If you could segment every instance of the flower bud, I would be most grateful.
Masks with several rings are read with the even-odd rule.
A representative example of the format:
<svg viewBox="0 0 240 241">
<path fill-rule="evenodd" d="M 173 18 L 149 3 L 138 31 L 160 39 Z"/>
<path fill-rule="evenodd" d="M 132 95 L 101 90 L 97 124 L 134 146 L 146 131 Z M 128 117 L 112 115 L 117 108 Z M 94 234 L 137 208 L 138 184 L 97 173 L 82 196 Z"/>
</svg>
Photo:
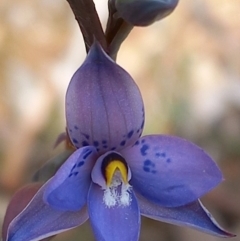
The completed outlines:
<svg viewBox="0 0 240 241">
<path fill-rule="evenodd" d="M 118 17 L 122 18 L 129 23 L 135 26 L 147 26 L 151 24 L 156 21 L 160 20 L 165 17 L 167 16 L 174 10 L 178 3 L 178 0 L 113 0 L 111 1 L 115 1 L 115 7 L 118 13 Z"/>
</svg>

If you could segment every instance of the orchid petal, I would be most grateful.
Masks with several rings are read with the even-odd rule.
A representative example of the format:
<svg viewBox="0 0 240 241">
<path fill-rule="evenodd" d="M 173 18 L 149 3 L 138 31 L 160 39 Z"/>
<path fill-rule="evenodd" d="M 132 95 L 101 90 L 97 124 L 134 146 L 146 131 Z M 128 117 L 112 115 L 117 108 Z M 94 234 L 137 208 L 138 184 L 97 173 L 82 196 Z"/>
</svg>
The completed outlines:
<svg viewBox="0 0 240 241">
<path fill-rule="evenodd" d="M 8 234 L 7 241 L 37 241 L 56 234 L 73 228 L 80 225 L 85 222 L 88 218 L 87 209 L 85 205 L 80 211 L 73 212 L 69 211 L 60 211 L 53 208 L 47 204 L 43 200 L 43 194 L 47 185 L 46 183 L 37 193 L 28 205 L 10 224 L 8 230 Z"/>
<path fill-rule="evenodd" d="M 126 21 L 135 26 L 146 26 L 151 24 L 156 21 L 161 19 L 167 16 L 174 10 L 178 3 L 178 0 L 115 0 L 115 6 L 117 10 L 119 17 L 123 18 Z"/>
<path fill-rule="evenodd" d="M 128 206 L 124 206 L 118 205 L 111 207 L 106 206 L 103 200 L 103 191 L 101 187 L 96 184 L 92 183 L 89 191 L 88 202 L 88 209 L 91 225 L 97 241 L 133 241 L 138 241 L 139 237 L 140 227 L 140 216 L 138 204 L 135 196 L 133 192 L 130 193 L 131 197 L 131 204 Z"/>
<path fill-rule="evenodd" d="M 57 209 L 62 210 L 74 211 L 79 210 L 86 204 L 88 190 L 91 182 L 91 171 L 93 166 L 96 159 L 96 151 L 94 147 L 83 147 L 74 152 L 69 158 L 61 167 L 54 176 L 49 182 L 46 186 L 44 194 L 44 199 L 48 204 Z"/>
<path fill-rule="evenodd" d="M 128 73 L 114 62 L 103 50 L 96 42 L 91 48 L 87 57 L 84 63 L 76 72 L 72 78 L 67 91 L 66 98 L 66 109 L 67 129 L 71 140 L 76 148 L 89 145 L 94 146 L 101 153 L 111 150 L 119 150 L 136 142 L 141 134 L 144 123 L 144 112 L 143 103 L 140 91 L 134 81 Z"/>
<path fill-rule="evenodd" d="M 180 207 L 170 208 L 162 207 L 156 204 L 150 202 L 138 194 L 137 196 L 141 213 L 141 214 L 152 219 L 159 221 L 165 222 L 176 225 L 190 227 L 209 234 L 221 237 L 233 237 L 236 235 L 231 234 L 223 229 L 216 221 L 199 200 Z"/>
<path fill-rule="evenodd" d="M 153 135 L 143 137 L 133 146 L 121 151 L 122 155 L 128 163 L 132 172 L 131 184 L 136 191 L 148 199 L 162 206 L 171 207 L 181 206 L 196 200 L 201 196 L 209 191 L 222 181 L 222 175 L 219 169 L 212 159 L 201 149 L 192 143 L 183 139 L 177 137 L 162 135 Z"/>
<path fill-rule="evenodd" d="M 2 237 L 3 241 L 6 241 L 7 232 L 9 225 L 14 218 L 20 213 L 21 213 L 24 208 L 26 207 L 33 197 L 38 191 L 41 188 L 42 184 L 40 183 L 31 183 L 18 190 L 13 196 L 10 201 L 7 208 L 4 219 L 2 227 Z"/>
</svg>

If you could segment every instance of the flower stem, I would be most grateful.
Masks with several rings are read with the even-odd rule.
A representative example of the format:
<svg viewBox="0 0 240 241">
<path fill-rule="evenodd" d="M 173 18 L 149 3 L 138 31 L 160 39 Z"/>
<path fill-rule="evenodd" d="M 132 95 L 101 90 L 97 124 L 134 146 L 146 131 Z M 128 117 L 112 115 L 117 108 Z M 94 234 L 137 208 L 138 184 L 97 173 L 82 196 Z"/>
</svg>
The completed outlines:
<svg viewBox="0 0 240 241">
<path fill-rule="evenodd" d="M 118 17 L 117 15 L 117 11 L 115 7 L 114 2 L 110 0 L 108 3 L 109 13 L 109 15 L 106 29 L 105 34 L 108 47 L 108 52 L 111 58 L 115 60 L 116 60 L 117 54 L 120 47 L 122 43 L 130 33 L 134 26 L 128 23 L 123 19 Z"/>
<path fill-rule="evenodd" d="M 75 18 L 78 23 L 84 39 L 86 50 L 88 52 L 95 39 L 100 43 L 103 49 L 107 52 L 107 45 L 104 33 L 101 24 L 98 14 L 97 14 L 93 0 L 67 0 L 74 14 Z"/>
</svg>

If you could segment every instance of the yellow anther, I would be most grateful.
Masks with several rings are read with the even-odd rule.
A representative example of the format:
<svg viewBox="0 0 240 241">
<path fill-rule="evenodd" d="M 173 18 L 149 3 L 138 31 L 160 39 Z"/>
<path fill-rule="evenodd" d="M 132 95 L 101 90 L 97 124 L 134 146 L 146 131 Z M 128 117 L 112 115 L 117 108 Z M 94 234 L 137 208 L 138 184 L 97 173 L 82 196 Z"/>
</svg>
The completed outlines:
<svg viewBox="0 0 240 241">
<path fill-rule="evenodd" d="M 110 186 L 112 182 L 112 180 L 116 171 L 119 171 L 121 175 L 123 181 L 126 185 L 128 182 L 127 178 L 128 176 L 128 171 L 126 166 L 122 161 L 118 160 L 111 160 L 113 161 L 109 162 L 105 169 L 105 174 L 106 182 L 107 186 Z"/>
</svg>

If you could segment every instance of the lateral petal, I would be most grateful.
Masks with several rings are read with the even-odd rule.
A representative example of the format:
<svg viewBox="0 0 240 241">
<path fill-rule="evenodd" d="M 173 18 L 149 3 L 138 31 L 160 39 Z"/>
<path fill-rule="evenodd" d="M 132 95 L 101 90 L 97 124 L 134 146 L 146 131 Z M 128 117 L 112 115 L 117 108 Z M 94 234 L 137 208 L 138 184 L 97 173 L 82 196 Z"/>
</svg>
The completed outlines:
<svg viewBox="0 0 240 241">
<path fill-rule="evenodd" d="M 57 209 L 61 210 L 72 211 L 76 211 L 81 209 L 86 203 L 88 190 L 90 186 L 91 180 L 91 171 L 97 157 L 96 150 L 94 147 L 88 146 L 90 147 L 84 147 L 76 150 L 60 168 L 53 177 L 46 185 L 43 197 L 45 202 Z"/>
<path fill-rule="evenodd" d="M 28 205 L 17 217 L 13 219 L 8 228 L 7 241 L 37 241 L 73 228 L 80 225 L 85 222 L 88 218 L 87 208 L 85 206 L 79 211 L 74 212 L 70 211 L 60 211 L 51 207 L 43 201 L 43 194 L 45 190 L 46 183 L 37 193 L 33 198 Z"/>
<path fill-rule="evenodd" d="M 223 229 L 216 221 L 209 212 L 203 205 L 199 200 L 180 207 L 170 208 L 166 207 L 162 207 L 156 204 L 150 202 L 138 194 L 137 196 L 140 208 L 141 214 L 152 219 L 176 225 L 189 227 L 209 234 L 221 237 L 232 237 L 236 236 L 232 234 Z"/>
<path fill-rule="evenodd" d="M 181 206 L 196 200 L 219 184 L 223 180 L 222 175 L 219 169 L 215 163 L 203 150 L 192 143 L 178 137 L 163 135 L 151 135 L 140 138 L 133 147 L 126 148 L 120 152 L 127 162 L 132 172 L 132 178 L 130 183 L 136 191 L 148 199 L 162 206 L 171 207 Z"/>
</svg>

